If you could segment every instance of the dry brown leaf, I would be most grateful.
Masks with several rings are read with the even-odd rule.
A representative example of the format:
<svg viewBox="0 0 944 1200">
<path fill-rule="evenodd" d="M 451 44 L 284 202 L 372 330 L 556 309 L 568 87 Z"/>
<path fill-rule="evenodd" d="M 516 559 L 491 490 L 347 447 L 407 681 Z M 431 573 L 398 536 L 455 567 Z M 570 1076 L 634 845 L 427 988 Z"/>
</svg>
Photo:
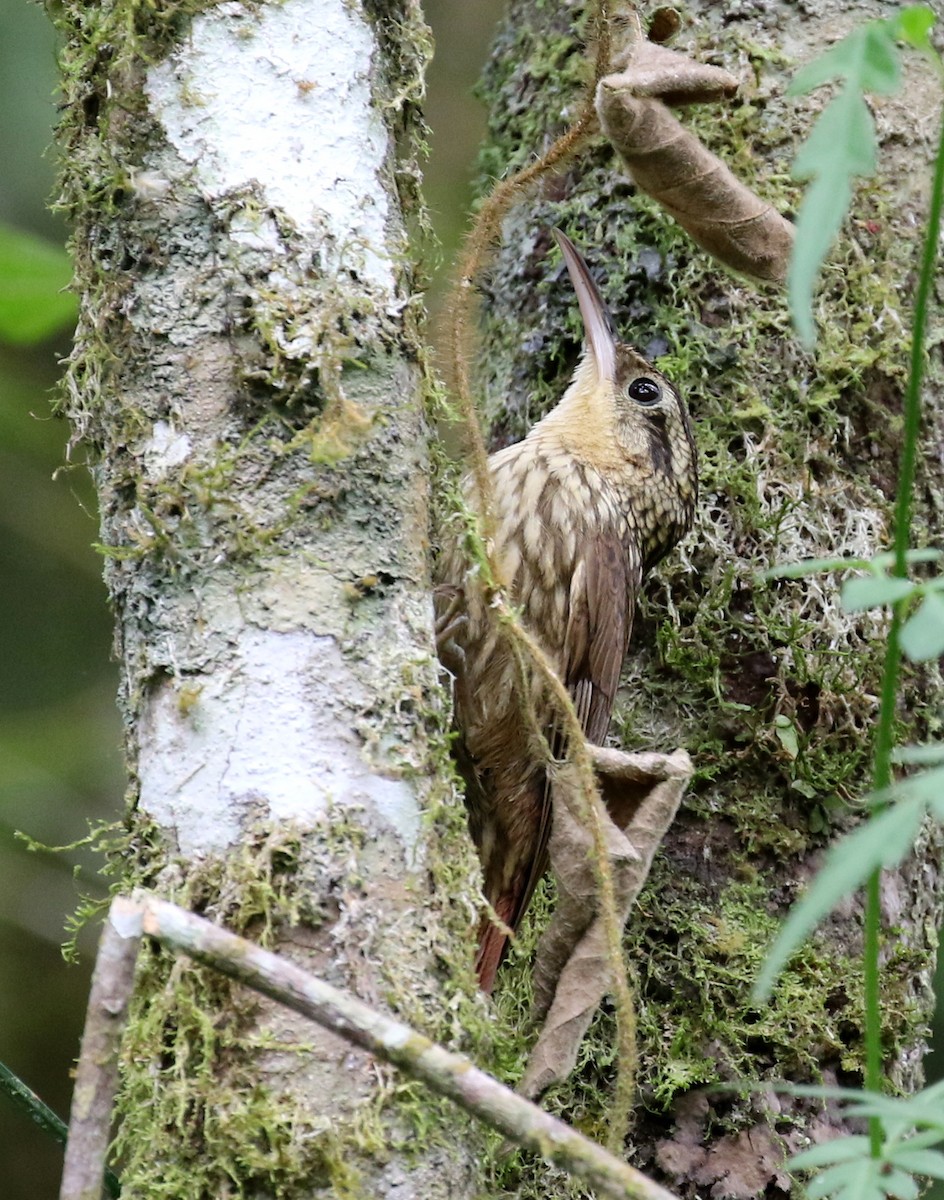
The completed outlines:
<svg viewBox="0 0 944 1200">
<path fill-rule="evenodd" d="M 737 81 L 729 73 L 645 40 L 630 27 L 625 49 L 613 61 L 618 70 L 602 79 L 597 89 L 596 104 L 601 127 L 625 163 L 638 187 L 656 199 L 702 247 L 732 268 L 764 280 L 784 280 L 794 239 L 794 227 L 778 211 L 758 197 L 669 112 L 665 107 L 731 97 L 737 89 Z"/>
<path fill-rule="evenodd" d="M 517 1090 L 531 1098 L 571 1073 L 581 1041 L 597 1006 L 612 985 L 612 969 L 603 920 L 597 908 L 598 883 L 591 832 L 572 796 L 579 786 L 572 768 L 564 767 L 556 775 L 552 785 L 554 816 L 549 850 L 551 867 L 558 885 L 558 902 L 549 927 L 539 944 L 534 971 L 535 1010 L 546 1019 Z M 590 746 L 607 806 L 600 814 L 613 876 L 618 915 L 623 923 L 647 877 L 656 850 L 671 823 L 692 772 L 690 757 L 682 749 L 671 755 L 635 754 Z"/>
<path fill-rule="evenodd" d="M 783 1168 L 786 1155 L 781 1141 L 769 1128 L 759 1125 L 751 1129 L 727 1136 L 716 1142 L 707 1153 L 703 1163 L 693 1176 L 696 1183 L 710 1187 L 711 1200 L 750 1200 L 765 1193 L 772 1182 L 785 1191 L 789 1190 L 789 1177 Z"/>
<path fill-rule="evenodd" d="M 658 1142 L 656 1146 L 656 1162 L 659 1167 L 677 1187 L 682 1182 L 690 1182 L 708 1157 L 704 1143 L 708 1136 L 705 1126 L 709 1111 L 708 1101 L 703 1092 L 692 1091 L 679 1096 L 674 1105 L 676 1124 L 670 1136 Z"/>
<path fill-rule="evenodd" d="M 658 1142 L 656 1148 L 656 1162 L 676 1190 L 682 1193 L 688 1190 L 687 1185 L 695 1185 L 698 1194 L 713 1200 L 746 1200 L 765 1195 L 771 1187 L 786 1193 L 790 1191 L 789 1177 L 783 1166 L 788 1150 L 799 1148 L 789 1145 L 789 1137 L 781 1138 L 771 1126 L 779 1109 L 779 1102 L 774 1092 L 754 1093 L 751 1108 L 762 1117 L 750 1127 L 713 1140 L 708 1127 L 712 1112 L 704 1093 L 695 1091 L 679 1097 L 674 1106 L 676 1122 L 670 1136 Z"/>
<path fill-rule="evenodd" d="M 610 77 L 619 77 L 634 95 L 656 97 L 670 105 L 704 102 L 732 97 L 737 92 L 738 80 L 723 69 L 697 62 L 688 56 L 656 43 L 664 42 L 676 32 L 680 21 L 679 15 L 670 9 L 656 10 L 648 39 L 643 32 L 638 13 L 632 6 L 612 13 L 610 19 Z"/>
<path fill-rule="evenodd" d="M 620 87 L 641 98 L 657 98 L 670 107 L 732 98 L 738 90 L 738 80 L 724 69 L 696 62 L 687 56 L 662 46 L 642 41 L 626 66 L 606 77 L 611 87 Z"/>
</svg>

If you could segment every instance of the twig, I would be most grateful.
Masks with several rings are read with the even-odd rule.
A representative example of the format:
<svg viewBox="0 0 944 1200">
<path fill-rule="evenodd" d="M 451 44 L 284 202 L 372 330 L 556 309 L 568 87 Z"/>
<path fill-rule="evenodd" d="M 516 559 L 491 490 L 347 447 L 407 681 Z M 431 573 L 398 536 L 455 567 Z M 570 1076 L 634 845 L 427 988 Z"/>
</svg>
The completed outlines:
<svg viewBox="0 0 944 1200">
<path fill-rule="evenodd" d="M 114 916 L 114 908 L 105 923 L 98 949 L 71 1106 L 70 1121 L 59 1200 L 100 1200 L 110 1135 L 113 1104 L 118 1082 L 118 1053 L 133 987 L 135 965 L 140 944 L 139 930 L 125 928 Z"/>
<path fill-rule="evenodd" d="M 61 1144 L 65 1144 L 67 1131 L 65 1124 L 29 1087 L 2 1063 L 0 1063 L 0 1092 L 8 1095 L 17 1106 L 24 1110 L 27 1114 L 41 1129 L 50 1134 Z"/>
<path fill-rule="evenodd" d="M 399 1067 L 521 1145 L 578 1176 L 605 1196 L 621 1200 L 677 1200 L 671 1193 L 567 1125 L 511 1091 L 462 1056 L 441 1047 L 399 1021 L 369 1007 L 361 1001 L 313 977 L 290 962 L 172 904 L 142 894 L 134 898 L 118 897 L 113 901 L 107 926 L 147 934 L 289 1007 L 382 1059 Z M 63 1193 L 59 1200 L 90 1199 L 93 1193 Z"/>
</svg>

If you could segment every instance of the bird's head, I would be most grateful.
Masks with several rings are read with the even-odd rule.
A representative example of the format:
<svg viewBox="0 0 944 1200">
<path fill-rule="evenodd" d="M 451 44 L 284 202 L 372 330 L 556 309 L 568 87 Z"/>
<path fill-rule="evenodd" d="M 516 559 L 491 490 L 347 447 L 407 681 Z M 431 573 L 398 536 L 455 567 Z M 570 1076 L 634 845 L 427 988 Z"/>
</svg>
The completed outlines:
<svg viewBox="0 0 944 1200">
<path fill-rule="evenodd" d="M 567 236 L 555 228 L 553 232 L 577 296 L 585 334 L 585 350 L 562 406 L 586 412 L 587 436 L 598 444 L 600 456 L 617 455 L 640 467 L 681 477 L 695 473 L 694 445 L 686 406 L 674 386 L 631 346 L 617 339 L 611 315 L 581 255 Z"/>
</svg>

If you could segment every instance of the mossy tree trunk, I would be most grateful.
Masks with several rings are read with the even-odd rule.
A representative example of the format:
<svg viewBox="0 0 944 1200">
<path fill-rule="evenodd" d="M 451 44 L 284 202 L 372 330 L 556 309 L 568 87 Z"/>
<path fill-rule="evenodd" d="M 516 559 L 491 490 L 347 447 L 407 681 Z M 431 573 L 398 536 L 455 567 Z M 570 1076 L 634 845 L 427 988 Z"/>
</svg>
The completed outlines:
<svg viewBox="0 0 944 1200">
<path fill-rule="evenodd" d="M 701 462 L 701 497 L 696 529 L 647 584 L 612 734 L 626 749 L 690 750 L 697 777 L 627 931 L 638 992 L 641 1102 L 630 1148 L 635 1163 L 684 1195 L 751 1197 L 789 1190 L 782 1153 L 834 1134 L 838 1119 L 821 1105 L 780 1096 L 695 1093 L 698 1084 L 781 1079 L 857 1084 L 863 1069 L 860 902 L 848 902 L 794 961 L 769 1008 L 751 1005 L 750 988 L 777 923 L 815 869 L 827 841 L 858 818 L 849 803 L 866 790 L 883 644 L 881 623 L 840 610 L 836 577 L 764 584 L 757 574 L 775 563 L 842 554 L 870 556 L 887 543 L 895 483 L 916 254 L 941 96 L 932 68 L 914 56 L 904 92 L 875 106 L 882 147 L 878 176 L 862 187 L 826 270 L 817 310 L 821 336 L 815 355 L 805 355 L 792 337 L 783 292 L 733 277 L 701 251 L 621 173 L 613 152 L 600 141 L 508 215 L 498 259 L 484 286 L 481 390 L 488 398 L 492 449 L 515 440 L 559 398 L 580 349 L 575 305 L 549 234 L 557 224 L 582 247 L 614 310 L 618 329 L 684 391 L 696 420 Z M 745 83 L 735 103 L 684 112 L 681 117 L 756 190 L 789 213 L 800 195 L 789 179 L 789 163 L 823 98 L 793 101 L 783 94 L 795 66 L 816 56 L 859 21 L 893 13 L 889 3 L 753 3 L 700 1 L 687 5 L 675 44 L 739 74 Z M 490 121 L 482 178 L 525 165 L 572 120 L 589 73 L 579 6 L 512 0 L 482 87 Z M 920 1081 L 941 890 L 936 840 L 929 837 L 901 871 L 886 875 L 883 983 L 887 1072 L 905 1090 Z M 612 1072 L 613 1022 L 601 1013 L 574 1079 L 547 1097 L 551 1107 L 588 1125 L 603 1119 Z M 928 733 L 943 693 L 933 670 L 906 678 L 901 713 L 905 738 Z M 915 544 L 932 539 L 944 480 L 936 451 L 925 458 Z M 940 445 L 943 393 L 939 350 L 935 350 L 928 390 L 927 446 Z M 556 1185 L 539 1169 L 518 1194 L 546 1195 Z"/>
<path fill-rule="evenodd" d="M 121 662 L 131 784 L 127 830 L 116 842 L 126 876 L 267 942 L 444 1038 L 482 1021 L 466 968 L 475 904 L 468 841 L 444 766 L 425 558 L 427 457 L 407 233 L 416 214 L 413 109 L 428 43 L 413 0 L 389 6 L 316 0 L 249 6 L 64 2 L 56 11 L 64 39 L 64 203 L 73 217 L 82 316 L 69 377 L 68 412 L 93 458 Z M 907 307 L 937 93 L 930 71 L 913 67 L 907 101 L 882 101 L 883 174 L 863 192 L 826 276 L 819 352 L 809 359 L 792 342 L 781 294 L 729 278 L 633 189 L 600 146 L 510 216 L 483 329 L 495 445 L 519 436 L 559 395 L 578 350 L 568 287 L 548 273 L 549 226 L 559 224 L 585 247 L 626 334 L 685 389 L 699 424 L 703 496 L 698 529 L 649 584 L 614 733 L 627 748 L 690 749 L 700 775 L 629 928 L 639 996 L 642 1101 L 629 1152 L 680 1192 L 745 1197 L 786 1188 L 780 1153 L 831 1131 L 833 1115 L 791 1100 L 692 1097 L 696 1084 L 736 1078 L 859 1079 L 862 1058 L 857 905 L 849 905 L 794 965 L 770 1010 L 752 1009 L 747 994 L 770 933 L 865 780 L 879 660 L 875 625 L 840 613 L 833 581 L 759 586 L 757 570 L 810 554 L 871 553 L 884 539 L 894 486 Z M 126 1188 L 139 1196 L 475 1194 L 476 1132 L 341 1046 L 205 972 L 154 955 L 144 960 L 126 1059 L 120 1143 Z M 795 202 L 784 168 L 816 100 L 799 109 L 782 97 L 788 70 L 850 27 L 844 4 L 692 3 L 681 39 L 744 73 L 746 92 L 728 111 L 691 114 L 705 140 L 775 202 Z M 587 65 L 569 6 L 514 0 L 486 82 L 492 134 L 483 164 L 494 175 L 527 161 L 571 116 Z M 885 882 L 888 1073 L 905 1088 L 918 1078 L 939 878 L 929 851 Z M 574 1079 L 548 1102 L 592 1129 L 604 1121 L 614 1038 L 604 1011 Z M 498 1057 L 519 1070 L 518 962 L 510 964 L 495 1004 L 507 1035 Z M 524 1195 L 565 1195 L 561 1179 L 512 1161 L 493 1185 Z M 920 523 L 936 511 L 942 480 L 929 458 Z M 939 705 L 938 679 L 911 679 L 909 698 Z M 939 362 L 928 434 L 939 434 Z M 887 15 L 895 6 L 869 0 L 855 16 Z"/>
<path fill-rule="evenodd" d="M 98 483 L 107 580 L 114 609 L 131 786 L 126 831 L 112 840 L 123 885 L 140 883 L 270 945 L 449 1042 L 476 1007 L 469 948 L 475 877 L 462 808 L 449 779 L 438 692 L 426 555 L 428 464 L 417 309 L 412 296 L 410 230 L 422 220 L 415 188 L 416 106 L 430 42 L 416 5 L 307 0 L 253 5 L 64 0 L 54 15 L 63 37 L 63 203 L 72 218 L 81 314 L 65 404 Z M 125 1053 L 117 1165 L 129 1196 L 461 1195 L 474 1174 L 475 1135 L 452 1109 L 437 1106 L 346 1045 L 202 969 L 155 952 L 143 960 Z"/>
</svg>

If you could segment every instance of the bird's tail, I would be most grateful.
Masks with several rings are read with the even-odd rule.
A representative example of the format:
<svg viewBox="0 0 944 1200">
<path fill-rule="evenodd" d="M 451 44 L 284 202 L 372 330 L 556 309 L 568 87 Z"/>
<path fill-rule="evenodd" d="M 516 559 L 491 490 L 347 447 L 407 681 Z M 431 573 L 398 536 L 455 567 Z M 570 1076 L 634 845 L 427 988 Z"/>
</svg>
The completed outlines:
<svg viewBox="0 0 944 1200">
<path fill-rule="evenodd" d="M 475 968 L 481 990 L 486 994 L 490 994 L 493 990 L 496 974 L 509 945 L 509 936 L 498 926 L 487 919 L 480 930 L 479 945 L 475 961 Z"/>
</svg>

